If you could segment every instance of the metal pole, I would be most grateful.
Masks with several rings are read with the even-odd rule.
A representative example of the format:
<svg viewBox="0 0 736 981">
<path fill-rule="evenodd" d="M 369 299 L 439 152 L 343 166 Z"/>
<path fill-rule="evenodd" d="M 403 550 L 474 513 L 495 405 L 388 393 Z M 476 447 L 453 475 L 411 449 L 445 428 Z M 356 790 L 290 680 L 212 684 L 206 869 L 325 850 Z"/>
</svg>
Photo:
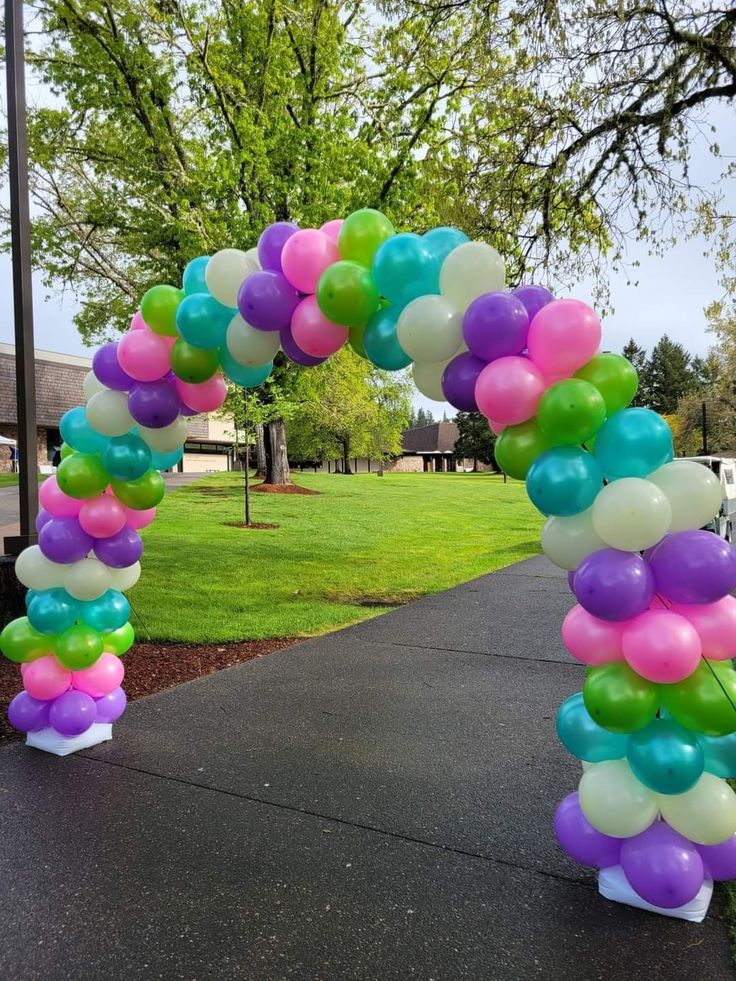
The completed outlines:
<svg viewBox="0 0 736 981">
<path fill-rule="evenodd" d="M 5 548 L 9 554 L 15 555 L 37 540 L 34 521 L 38 510 L 36 408 L 30 234 L 24 57 L 23 0 L 5 0 L 6 69 L 8 113 L 9 186 L 11 225 L 18 438 L 20 536 L 5 537 Z"/>
<path fill-rule="evenodd" d="M 703 455 L 708 455 L 707 428 L 707 414 L 706 403 L 704 400 L 701 404 L 701 423 L 703 446 Z"/>
<path fill-rule="evenodd" d="M 250 519 L 249 482 L 250 452 L 249 454 L 249 438 L 247 390 L 244 390 L 244 407 L 245 411 L 244 415 L 245 421 L 245 472 L 244 476 L 245 488 L 245 522 L 247 528 L 251 523 Z"/>
</svg>

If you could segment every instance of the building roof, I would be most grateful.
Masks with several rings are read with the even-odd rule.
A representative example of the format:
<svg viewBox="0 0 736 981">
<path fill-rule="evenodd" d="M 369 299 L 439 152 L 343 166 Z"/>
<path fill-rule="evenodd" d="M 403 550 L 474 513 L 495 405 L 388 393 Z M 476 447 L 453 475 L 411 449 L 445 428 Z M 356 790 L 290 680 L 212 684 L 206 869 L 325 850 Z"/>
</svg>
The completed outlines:
<svg viewBox="0 0 736 981">
<path fill-rule="evenodd" d="M 405 430 L 402 436 L 402 449 L 404 453 L 414 454 L 431 453 L 452 453 L 459 435 L 459 431 L 456 423 L 452 421 L 441 421 L 426 426 Z"/>
</svg>

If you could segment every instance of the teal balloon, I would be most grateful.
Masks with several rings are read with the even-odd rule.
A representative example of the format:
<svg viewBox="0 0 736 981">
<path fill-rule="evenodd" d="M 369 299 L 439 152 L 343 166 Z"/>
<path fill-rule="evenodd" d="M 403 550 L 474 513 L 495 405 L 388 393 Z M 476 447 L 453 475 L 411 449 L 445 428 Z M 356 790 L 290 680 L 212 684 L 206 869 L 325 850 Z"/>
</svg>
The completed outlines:
<svg viewBox="0 0 736 981">
<path fill-rule="evenodd" d="M 95 600 L 79 603 L 79 618 L 88 626 L 100 632 L 116 630 L 123 626 L 128 622 L 131 610 L 129 602 L 122 592 L 109 588 L 102 596 Z"/>
<path fill-rule="evenodd" d="M 134 480 L 142 476 L 151 466 L 151 451 L 145 442 L 133 432 L 125 435 L 111 438 L 101 457 L 101 462 L 106 471 L 113 477 L 120 480 Z"/>
<path fill-rule="evenodd" d="M 170 469 L 178 464 L 183 457 L 184 450 L 183 446 L 175 450 L 168 453 L 164 453 L 155 451 L 151 451 L 151 467 L 155 470 L 161 471 Z"/>
<path fill-rule="evenodd" d="M 623 409 L 613 414 L 604 424 L 595 436 L 595 456 L 605 476 L 610 480 L 626 477 L 645 477 L 661 466 L 673 459 L 674 453 L 672 434 L 665 420 L 657 413 L 649 409 L 637 407 Z"/>
<path fill-rule="evenodd" d="M 384 307 L 371 316 L 366 325 L 363 336 L 363 344 L 366 355 L 373 364 L 382 369 L 390 371 L 396 371 L 407 367 L 412 363 L 412 359 L 404 352 L 399 343 L 396 330 L 398 317 L 400 310 L 394 307 Z"/>
<path fill-rule="evenodd" d="M 603 484 L 603 475 L 596 459 L 588 452 L 574 446 L 558 446 L 540 454 L 532 464 L 527 474 L 526 483 L 528 496 L 537 509 L 547 516 L 569 516 L 582 512 L 592 505 Z"/>
<path fill-rule="evenodd" d="M 273 367 L 273 360 L 261 366 L 250 366 L 242 365 L 234 359 L 227 348 L 223 347 L 220 352 L 220 362 L 223 371 L 228 378 L 236 384 L 246 388 L 255 388 L 262 384 L 269 376 Z"/>
<path fill-rule="evenodd" d="M 586 709 L 583 698 L 583 693 L 579 692 L 569 697 L 559 708 L 556 719 L 556 730 L 560 740 L 567 750 L 579 759 L 594 763 L 606 760 L 619 759 L 625 755 L 628 736 L 611 732 L 596 723 Z"/>
<path fill-rule="evenodd" d="M 101 453 L 109 443 L 109 438 L 95 431 L 88 423 L 84 407 L 79 406 L 69 410 L 62 416 L 59 426 L 62 440 L 74 449 L 82 453 Z"/>
<path fill-rule="evenodd" d="M 79 615 L 79 603 L 75 600 L 62 588 L 54 588 L 35 592 L 27 607 L 28 620 L 33 628 L 41 633 L 50 635 L 63 632 L 75 623 Z"/>
<path fill-rule="evenodd" d="M 217 348 L 224 345 L 227 329 L 237 310 L 226 307 L 220 303 L 209 293 L 199 292 L 185 296 L 176 310 L 176 327 L 179 334 L 184 341 L 195 347 L 205 349 Z"/>
<path fill-rule="evenodd" d="M 423 241 L 430 253 L 433 263 L 437 270 L 437 275 L 439 278 L 439 271 L 443 262 L 452 251 L 459 246 L 470 241 L 467 235 L 458 229 L 447 226 L 442 226 L 430 230 L 424 234 Z"/>
<path fill-rule="evenodd" d="M 703 750 L 695 734 L 674 720 L 658 718 L 628 737 L 627 756 L 630 767 L 638 780 L 654 792 L 667 795 L 684 793 L 693 787 L 703 773 L 705 760 Z"/>
<path fill-rule="evenodd" d="M 206 284 L 205 273 L 210 257 L 206 255 L 202 255 L 190 261 L 185 268 L 183 275 L 182 284 L 185 295 L 189 295 L 199 293 L 208 293 L 209 291 Z"/>
<path fill-rule="evenodd" d="M 27 610 L 31 602 L 36 595 L 39 595 L 39 591 L 31 589 L 28 589 L 25 598 L 25 605 Z"/>
<path fill-rule="evenodd" d="M 698 735 L 698 740 L 704 752 L 705 770 L 725 779 L 736 778 L 736 732 L 720 737 L 707 737 L 703 735 Z"/>
<path fill-rule="evenodd" d="M 423 237 L 412 233 L 400 233 L 385 240 L 378 249 L 373 260 L 372 273 L 375 284 L 380 294 L 398 306 L 404 306 L 413 299 L 425 294 L 439 293 L 439 269 L 432 261 L 432 256 Z"/>
</svg>

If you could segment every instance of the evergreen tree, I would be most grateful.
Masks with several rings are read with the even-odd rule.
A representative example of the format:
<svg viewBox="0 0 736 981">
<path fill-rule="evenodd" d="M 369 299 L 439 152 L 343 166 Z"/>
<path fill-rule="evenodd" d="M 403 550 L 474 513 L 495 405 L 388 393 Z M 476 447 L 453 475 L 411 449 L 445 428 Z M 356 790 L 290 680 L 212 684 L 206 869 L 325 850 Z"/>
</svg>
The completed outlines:
<svg viewBox="0 0 736 981">
<path fill-rule="evenodd" d="M 639 378 L 639 385 L 637 393 L 632 403 L 633 406 L 644 406 L 648 405 L 648 393 L 647 358 L 646 349 L 637 343 L 632 336 L 623 349 L 622 354 L 633 366 L 636 370 Z"/>
<path fill-rule="evenodd" d="M 487 419 L 481 414 L 477 412 L 470 413 L 464 412 L 458 412 L 455 419 L 459 431 L 459 435 L 454 448 L 454 455 L 456 459 L 473 459 L 475 469 L 478 462 L 495 465 L 494 447 L 495 443 L 495 437 L 489 427 Z"/>
<path fill-rule="evenodd" d="M 691 357 L 681 343 L 673 341 L 665 334 L 654 347 L 646 367 L 646 375 L 648 402 L 650 408 L 662 414 L 670 414 L 675 412 L 680 401 L 687 392 L 692 389 L 694 382 L 693 374 L 690 367 Z"/>
</svg>

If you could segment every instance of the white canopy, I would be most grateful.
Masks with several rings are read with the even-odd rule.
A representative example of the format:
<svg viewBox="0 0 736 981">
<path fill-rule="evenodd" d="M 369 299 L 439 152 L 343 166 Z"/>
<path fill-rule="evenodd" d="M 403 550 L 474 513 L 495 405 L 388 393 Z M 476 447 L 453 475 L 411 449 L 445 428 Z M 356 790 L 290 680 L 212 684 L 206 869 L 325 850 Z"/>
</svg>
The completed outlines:
<svg viewBox="0 0 736 981">
<path fill-rule="evenodd" d="M 16 440 L 4 437 L 5 436 L 0 435 L 0 445 L 8 445 L 13 446 L 17 445 Z"/>
</svg>

